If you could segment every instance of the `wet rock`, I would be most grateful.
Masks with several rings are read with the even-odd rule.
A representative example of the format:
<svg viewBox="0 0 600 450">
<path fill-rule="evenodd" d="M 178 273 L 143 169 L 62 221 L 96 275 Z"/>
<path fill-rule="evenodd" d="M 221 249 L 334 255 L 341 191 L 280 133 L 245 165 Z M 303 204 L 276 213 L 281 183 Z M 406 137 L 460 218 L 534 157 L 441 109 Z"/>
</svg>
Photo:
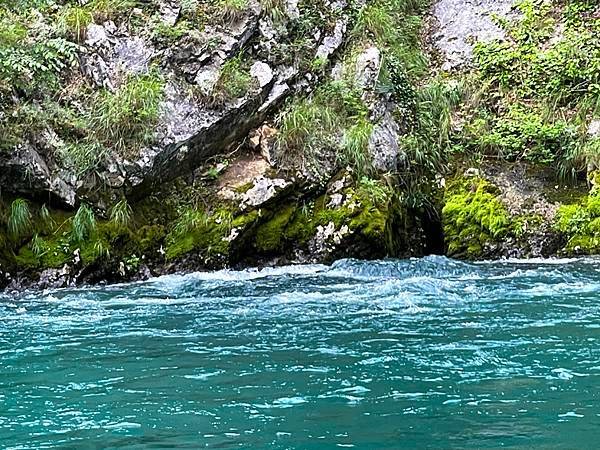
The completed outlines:
<svg viewBox="0 0 600 450">
<path fill-rule="evenodd" d="M 66 265 L 59 269 L 48 269 L 44 270 L 40 273 L 38 281 L 35 284 L 36 288 L 41 289 L 52 289 L 63 288 L 72 285 L 73 282 L 72 277 L 72 270 L 70 266 Z"/>
<path fill-rule="evenodd" d="M 320 261 L 328 261 L 335 253 L 339 252 L 341 244 L 345 243 L 345 238 L 346 238 L 353 233 L 351 231 L 347 225 L 342 225 L 338 230 L 333 222 L 329 222 L 326 226 L 319 225 L 317 228 L 316 234 L 310 241 L 308 245 L 310 255 L 313 262 Z"/>
</svg>

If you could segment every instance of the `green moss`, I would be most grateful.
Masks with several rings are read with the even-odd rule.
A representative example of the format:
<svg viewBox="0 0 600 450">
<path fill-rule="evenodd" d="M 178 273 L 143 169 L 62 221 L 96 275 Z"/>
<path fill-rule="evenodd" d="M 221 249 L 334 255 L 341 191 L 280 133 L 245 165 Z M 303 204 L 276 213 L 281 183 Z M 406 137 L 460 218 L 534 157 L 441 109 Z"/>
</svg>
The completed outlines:
<svg viewBox="0 0 600 450">
<path fill-rule="evenodd" d="M 143 253 L 149 250 L 158 248 L 163 241 L 166 235 L 165 227 L 161 225 L 147 225 L 142 227 L 133 233 L 135 245 L 138 250 L 138 252 Z"/>
<path fill-rule="evenodd" d="M 446 199 L 446 203 L 442 210 L 443 227 L 449 255 L 454 256 L 465 256 L 469 258 L 481 257 L 486 244 L 499 240 L 511 232 L 511 218 L 506 208 L 497 197 L 497 188 L 489 183 L 481 179 L 460 180 L 450 187 Z"/>
<path fill-rule="evenodd" d="M 567 205 L 563 205 L 559 208 L 554 227 L 567 237 L 567 243 L 563 250 L 564 254 L 596 254 L 600 253 L 600 196 L 591 194 L 577 203 Z"/>
<path fill-rule="evenodd" d="M 230 234 L 234 228 L 244 228 L 250 225 L 256 219 L 258 212 L 254 212 L 234 218 L 232 210 L 227 206 L 222 205 L 220 208 L 208 213 L 195 210 L 184 210 L 166 237 L 166 254 L 168 259 L 175 259 L 193 251 L 199 252 L 207 262 L 218 260 L 228 260 L 230 251 Z"/>
<path fill-rule="evenodd" d="M 257 250 L 267 253 L 282 251 L 284 242 L 285 235 L 284 231 L 293 216 L 296 209 L 296 205 L 289 205 L 276 211 L 273 217 L 262 225 L 260 225 L 256 233 L 256 239 L 255 243 Z"/>
</svg>

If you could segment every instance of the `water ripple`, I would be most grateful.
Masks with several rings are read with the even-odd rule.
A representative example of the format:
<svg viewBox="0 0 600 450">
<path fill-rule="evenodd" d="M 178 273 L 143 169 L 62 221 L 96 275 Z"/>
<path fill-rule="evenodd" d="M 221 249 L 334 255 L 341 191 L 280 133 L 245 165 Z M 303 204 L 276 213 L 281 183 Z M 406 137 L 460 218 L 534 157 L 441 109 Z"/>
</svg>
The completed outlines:
<svg viewBox="0 0 600 450">
<path fill-rule="evenodd" d="M 161 277 L 151 281 L 103 287 L 28 292 L 18 297 L 0 293 L 0 447 L 12 449 L 65 448 L 250 448 L 313 449 L 343 447 L 390 449 L 405 448 L 478 448 L 552 449 L 595 448 L 599 438 L 600 401 L 597 387 L 600 380 L 600 265 L 597 259 L 534 260 L 464 263 L 437 256 L 420 259 L 373 261 L 341 260 L 330 266 L 313 265 L 242 271 L 223 271 Z"/>
</svg>

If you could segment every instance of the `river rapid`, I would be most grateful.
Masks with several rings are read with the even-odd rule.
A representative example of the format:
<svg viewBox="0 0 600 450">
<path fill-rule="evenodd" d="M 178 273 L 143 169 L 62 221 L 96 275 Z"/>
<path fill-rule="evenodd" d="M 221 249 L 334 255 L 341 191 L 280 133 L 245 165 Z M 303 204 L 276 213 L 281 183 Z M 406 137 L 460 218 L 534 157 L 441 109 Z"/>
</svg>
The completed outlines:
<svg viewBox="0 0 600 450">
<path fill-rule="evenodd" d="M 347 448 L 372 449 L 595 449 L 600 441 L 600 260 L 511 261 L 469 264 L 436 256 L 422 259 L 367 262 L 347 260 L 328 266 L 312 265 L 236 272 L 227 271 L 163 277 L 140 283 L 16 294 L 0 294 L 0 449 L 201 449 L 324 449 Z"/>
</svg>

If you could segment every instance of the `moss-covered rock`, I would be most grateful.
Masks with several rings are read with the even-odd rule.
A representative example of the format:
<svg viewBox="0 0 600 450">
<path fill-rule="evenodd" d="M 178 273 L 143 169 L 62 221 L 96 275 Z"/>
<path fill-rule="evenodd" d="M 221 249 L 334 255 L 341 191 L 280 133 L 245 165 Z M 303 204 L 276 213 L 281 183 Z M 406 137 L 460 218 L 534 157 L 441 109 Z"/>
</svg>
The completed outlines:
<svg viewBox="0 0 600 450">
<path fill-rule="evenodd" d="M 485 255 L 487 247 L 499 242 L 505 236 L 512 231 L 513 222 L 506 208 L 498 198 L 498 188 L 481 178 L 455 180 L 448 189 L 444 206 L 442 210 L 444 233 L 446 241 L 448 255 L 469 258 L 479 258 Z"/>
<path fill-rule="evenodd" d="M 555 225 L 556 229 L 562 233 L 567 237 L 567 243 L 561 253 L 568 255 L 575 255 L 579 254 L 592 255 L 600 253 L 600 194 L 593 188 L 591 193 L 576 203 L 563 205 L 559 209 Z"/>
</svg>

